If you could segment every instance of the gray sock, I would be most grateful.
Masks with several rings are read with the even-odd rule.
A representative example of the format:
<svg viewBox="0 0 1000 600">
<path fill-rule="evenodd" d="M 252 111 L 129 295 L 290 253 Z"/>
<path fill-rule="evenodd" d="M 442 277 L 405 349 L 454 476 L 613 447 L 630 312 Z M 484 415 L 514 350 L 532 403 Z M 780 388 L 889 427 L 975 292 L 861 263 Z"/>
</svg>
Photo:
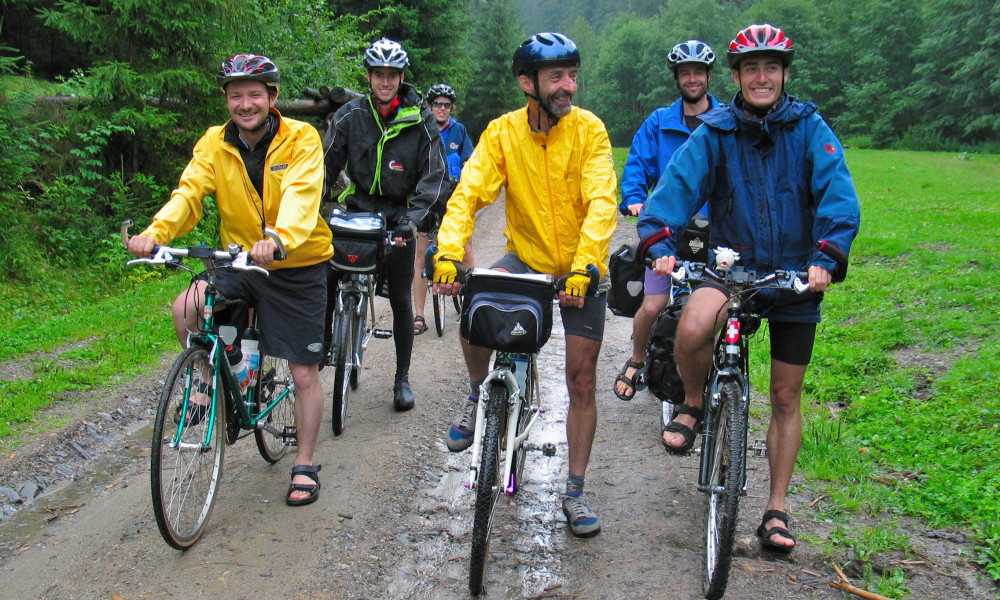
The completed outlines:
<svg viewBox="0 0 1000 600">
<path fill-rule="evenodd" d="M 480 395 L 480 388 L 483 383 L 481 379 L 480 381 L 470 381 L 470 393 L 469 397 L 470 401 L 478 402 Z"/>
<path fill-rule="evenodd" d="M 583 476 L 576 476 L 569 474 L 567 479 L 565 495 L 578 498 L 583 494 L 585 479 Z"/>
</svg>

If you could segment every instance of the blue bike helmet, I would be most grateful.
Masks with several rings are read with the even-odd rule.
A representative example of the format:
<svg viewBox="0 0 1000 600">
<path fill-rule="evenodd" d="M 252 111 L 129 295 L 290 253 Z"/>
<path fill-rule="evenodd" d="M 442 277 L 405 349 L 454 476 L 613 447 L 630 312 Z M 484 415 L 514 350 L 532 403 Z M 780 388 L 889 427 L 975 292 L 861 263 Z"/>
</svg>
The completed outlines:
<svg viewBox="0 0 1000 600">
<path fill-rule="evenodd" d="M 512 72 L 515 78 L 522 74 L 529 74 L 536 73 L 541 67 L 556 66 L 579 66 L 581 62 L 579 50 L 574 42 L 563 34 L 550 32 L 543 32 L 533 35 L 519 45 L 513 56 L 512 63 Z"/>
</svg>

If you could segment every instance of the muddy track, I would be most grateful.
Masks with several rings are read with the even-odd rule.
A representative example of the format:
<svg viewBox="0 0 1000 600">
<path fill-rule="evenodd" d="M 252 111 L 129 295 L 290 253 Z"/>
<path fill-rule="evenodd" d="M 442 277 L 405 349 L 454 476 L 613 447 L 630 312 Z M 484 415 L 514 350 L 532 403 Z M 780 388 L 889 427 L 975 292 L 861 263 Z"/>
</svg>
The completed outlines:
<svg viewBox="0 0 1000 600">
<path fill-rule="evenodd" d="M 45 492 L 0 523 L 0 597 L 64 599 L 149 598 L 369 598 L 426 599 L 466 597 L 473 496 L 463 485 L 468 457 L 448 453 L 441 438 L 468 386 L 457 340 L 457 326 L 453 319 L 441 339 L 431 330 L 416 339 L 412 377 L 418 407 L 398 415 L 391 408 L 392 341 L 373 340 L 344 435 L 333 437 L 327 413 L 316 456 L 323 465 L 321 499 L 311 507 L 289 508 L 282 502 L 291 461 L 267 467 L 249 439 L 228 447 L 222 492 L 204 538 L 192 549 L 181 554 L 161 541 L 150 507 L 148 468 L 150 421 L 155 394 L 168 365 L 150 377 L 94 392 L 93 398 L 54 410 L 68 425 L 29 439 L 0 460 L 0 486 L 12 487 L 27 480 L 42 482 Z M 694 490 L 697 459 L 666 456 L 658 441 L 658 402 L 645 392 L 626 404 L 611 394 L 613 377 L 628 356 L 631 321 L 609 315 L 599 371 L 599 426 L 586 491 L 602 521 L 602 535 L 586 541 L 569 536 L 557 502 L 565 477 L 565 387 L 562 380 L 563 342 L 558 324 L 540 359 L 546 415 L 534 442 L 552 441 L 559 447 L 556 457 L 529 456 L 525 484 L 514 502 L 500 501 L 487 577 L 489 598 L 699 598 L 702 496 Z M 741 537 L 727 599 L 845 598 L 827 584 L 836 577 L 821 550 L 832 523 L 819 517 L 823 504 L 808 482 L 797 480 L 789 508 L 802 543 L 789 560 L 761 556 L 752 535 L 763 506 L 766 489 L 766 459 L 753 458 L 750 495 L 741 504 Z M 910 563 L 882 564 L 906 569 L 912 598 L 992 598 L 997 590 L 980 580 L 969 562 L 970 546 L 955 536 L 932 537 L 912 523 L 910 531 L 919 552 Z M 494 206 L 481 215 L 475 244 L 483 263 L 502 252 L 502 215 Z M 634 228 L 623 222 L 613 245 L 634 238 Z M 854 527 L 878 524 L 869 517 L 854 516 Z M 333 373 L 323 372 L 325 389 L 331 391 Z M 382 306 L 380 319 L 389 326 L 387 307 Z M 837 556 L 840 564 L 850 564 L 850 556 Z M 750 441 L 764 438 L 757 428 Z"/>
</svg>

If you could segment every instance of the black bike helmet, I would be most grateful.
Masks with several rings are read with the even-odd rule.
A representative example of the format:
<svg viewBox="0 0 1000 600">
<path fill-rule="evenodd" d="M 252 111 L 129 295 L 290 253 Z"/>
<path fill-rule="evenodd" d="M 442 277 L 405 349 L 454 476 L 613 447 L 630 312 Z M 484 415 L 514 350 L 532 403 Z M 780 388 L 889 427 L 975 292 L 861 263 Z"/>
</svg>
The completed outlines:
<svg viewBox="0 0 1000 600">
<path fill-rule="evenodd" d="M 536 73 L 541 67 L 558 66 L 579 66 L 581 61 L 579 51 L 575 43 L 563 34 L 548 32 L 542 32 L 532 36 L 520 44 L 513 55 L 512 64 L 512 72 L 515 78 L 522 74 L 529 74 Z"/>
<path fill-rule="evenodd" d="M 238 54 L 224 60 L 221 64 L 217 77 L 220 87 L 224 90 L 227 84 L 233 81 L 242 80 L 260 81 L 277 92 L 280 86 L 280 74 L 276 65 L 268 57 L 251 54 Z"/>
<path fill-rule="evenodd" d="M 408 55 L 398 42 L 383 38 L 372 43 L 370 47 L 365 51 L 363 60 L 367 71 L 369 71 L 374 68 L 381 67 L 392 68 L 403 70 L 408 66 Z"/>
<path fill-rule="evenodd" d="M 705 65 L 710 71 L 716 59 L 716 55 L 709 45 L 699 40 L 688 40 L 674 46 L 667 58 L 668 67 L 676 74 L 678 67 L 682 64 L 700 64 Z"/>
<path fill-rule="evenodd" d="M 733 69 L 738 68 L 741 61 L 750 55 L 768 53 L 778 56 L 786 68 L 790 65 L 794 55 L 794 51 L 791 39 L 787 37 L 781 29 L 769 24 L 754 24 L 740 31 L 730 44 L 727 54 L 728 62 Z"/>
<path fill-rule="evenodd" d="M 430 101 L 437 97 L 442 96 L 446 97 L 454 103 L 457 99 L 457 95 L 454 89 L 450 86 L 444 83 L 439 83 L 431 86 L 427 91 L 425 96 L 429 102 Z"/>
</svg>

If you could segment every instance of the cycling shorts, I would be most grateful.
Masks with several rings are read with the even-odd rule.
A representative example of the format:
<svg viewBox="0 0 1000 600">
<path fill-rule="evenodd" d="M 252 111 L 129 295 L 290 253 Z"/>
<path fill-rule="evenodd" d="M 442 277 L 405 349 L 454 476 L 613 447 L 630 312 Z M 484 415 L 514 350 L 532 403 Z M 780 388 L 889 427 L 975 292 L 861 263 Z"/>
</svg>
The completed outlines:
<svg viewBox="0 0 1000 600">
<path fill-rule="evenodd" d="M 602 279 L 602 290 L 597 297 L 587 296 L 583 308 L 560 306 L 560 312 L 564 329 L 565 335 L 574 335 L 598 341 L 603 340 L 607 302 L 605 283 Z M 513 253 L 509 252 L 490 267 L 520 274 L 531 273 L 540 273 L 527 265 Z"/>
<path fill-rule="evenodd" d="M 328 266 L 325 261 L 311 266 L 273 270 L 267 276 L 258 272 L 221 270 L 217 273 L 216 286 L 226 299 L 245 301 L 256 310 L 261 342 L 261 353 L 303 364 L 319 364 L 324 358 L 324 338 L 326 315 Z"/>
</svg>

